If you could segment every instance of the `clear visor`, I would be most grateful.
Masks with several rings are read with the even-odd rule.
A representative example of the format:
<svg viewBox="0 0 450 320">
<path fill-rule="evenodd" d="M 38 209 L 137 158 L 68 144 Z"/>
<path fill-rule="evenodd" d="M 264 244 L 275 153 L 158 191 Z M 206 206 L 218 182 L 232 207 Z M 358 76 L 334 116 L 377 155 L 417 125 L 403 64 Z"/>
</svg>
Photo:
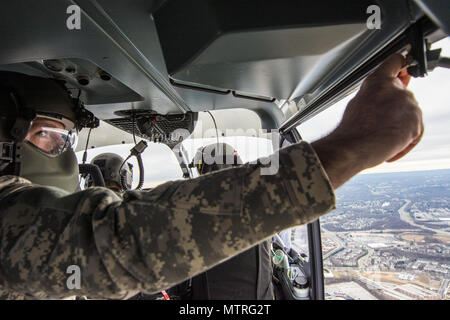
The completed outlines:
<svg viewBox="0 0 450 320">
<path fill-rule="evenodd" d="M 47 119 L 37 119 L 32 122 L 31 127 L 25 140 L 33 145 L 46 154 L 52 156 L 58 156 L 70 148 L 75 149 L 78 141 L 78 135 L 76 130 L 68 130 L 64 129 L 64 125 L 59 122 Z"/>
</svg>

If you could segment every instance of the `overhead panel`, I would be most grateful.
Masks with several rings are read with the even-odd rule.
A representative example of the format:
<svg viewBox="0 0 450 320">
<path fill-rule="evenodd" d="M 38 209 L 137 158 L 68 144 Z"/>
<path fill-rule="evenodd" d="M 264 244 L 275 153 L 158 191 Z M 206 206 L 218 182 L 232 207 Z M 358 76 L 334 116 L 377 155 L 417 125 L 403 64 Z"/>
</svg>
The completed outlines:
<svg viewBox="0 0 450 320">
<path fill-rule="evenodd" d="M 241 96 L 258 97 L 267 100 L 288 98 L 299 84 L 322 58 L 336 48 L 359 36 L 366 30 L 367 8 L 374 1 L 290 1 L 286 0 L 274 1 L 251 0 L 243 1 L 236 0 L 222 1 L 198 0 L 194 1 L 178 0 L 168 0 L 153 13 L 165 61 L 169 75 L 176 84 L 198 86 L 199 85 L 209 89 L 239 91 Z"/>
<path fill-rule="evenodd" d="M 173 89 L 165 75 L 161 75 L 165 69 L 150 10 L 145 2 L 120 2 L 124 6 L 134 4 L 133 10 L 128 10 L 124 17 L 112 16 L 105 9 L 112 2 L 104 2 L 104 9 L 97 1 L 79 0 L 75 1 L 61 0 L 43 0 L 37 1 L 18 0 L 5 3 L 0 11 L 0 37 L 2 41 L 0 53 L 0 70 L 5 69 L 21 71 L 31 74 L 65 79 L 68 83 L 83 91 L 83 96 L 89 109 L 102 119 L 116 118 L 115 111 L 135 108 L 154 111 L 162 114 L 187 112 L 189 108 Z M 69 29 L 66 24 L 69 17 L 68 8 L 73 5 L 79 5 L 81 16 L 79 29 Z M 60 71 L 51 70 L 44 65 L 47 60 L 60 61 L 65 67 Z M 139 37 L 128 34 L 137 30 L 129 28 L 131 16 L 135 17 L 135 25 L 139 27 Z M 111 78 L 107 81 L 99 81 L 99 70 L 106 72 Z M 143 38 L 147 33 L 148 45 L 142 50 Z M 71 65 L 75 67 L 74 72 L 67 72 L 66 67 Z M 111 12 L 117 15 L 117 6 L 111 6 Z M 81 77 L 87 77 L 81 83 L 77 80 Z"/>
</svg>

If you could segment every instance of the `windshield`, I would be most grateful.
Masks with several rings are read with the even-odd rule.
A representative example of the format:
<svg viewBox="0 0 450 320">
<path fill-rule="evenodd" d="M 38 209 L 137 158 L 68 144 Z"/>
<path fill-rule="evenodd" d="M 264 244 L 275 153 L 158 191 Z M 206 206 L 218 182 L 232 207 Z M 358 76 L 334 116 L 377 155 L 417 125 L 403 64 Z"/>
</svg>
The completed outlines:
<svg viewBox="0 0 450 320">
<path fill-rule="evenodd" d="M 256 113 L 243 109 L 233 109 L 220 111 L 200 112 L 196 126 L 191 136 L 175 148 L 181 147 L 186 159 L 185 163 L 189 164 L 198 150 L 202 147 L 213 145 L 218 142 L 228 144 L 237 152 L 243 163 L 252 162 L 260 158 L 270 156 L 277 148 L 278 136 L 267 132 L 261 129 L 261 123 Z M 183 171 L 175 153 L 165 144 L 146 141 L 148 145 L 147 149 L 141 154 L 144 166 L 144 182 L 143 189 L 152 188 L 165 182 L 173 180 L 183 179 Z M 114 153 L 126 159 L 134 145 L 132 136 L 102 121 L 100 129 L 93 130 L 89 139 L 86 163 L 90 163 L 95 156 L 104 153 Z M 79 164 L 82 162 L 88 132 L 84 132 L 76 153 Z M 134 156 L 129 161 L 133 166 L 133 179 L 132 188 L 138 186 L 139 174 L 138 162 Z M 143 140 L 136 136 L 136 142 Z M 84 182 L 80 181 L 83 187 Z"/>
<path fill-rule="evenodd" d="M 152 188 L 167 181 L 181 179 L 183 178 L 182 171 L 174 154 L 167 145 L 150 142 L 147 142 L 149 147 L 142 153 L 142 158 L 144 166 L 144 182 L 143 189 Z M 102 153 L 114 153 L 126 159 L 130 153 L 130 149 L 134 148 L 134 144 L 120 144 L 116 145 L 113 145 L 91 149 L 89 149 L 86 163 L 90 163 L 93 158 Z M 128 160 L 133 166 L 133 179 L 132 188 L 134 188 L 138 185 L 139 175 L 139 169 L 137 161 L 135 157 L 133 157 Z M 82 160 L 84 151 L 76 152 L 78 163 L 82 163 Z M 84 184 L 82 181 L 81 183 L 82 187 Z"/>
<path fill-rule="evenodd" d="M 450 144 L 448 137 L 450 115 L 448 104 L 450 97 L 448 89 L 450 72 L 444 69 L 437 69 L 426 78 L 412 79 L 409 87 L 422 107 L 426 129 L 421 144 L 402 159 L 393 163 L 385 163 L 367 170 L 337 190 L 337 209 L 321 218 L 322 244 L 326 299 L 402 300 L 419 299 L 449 299 L 450 247 Z M 314 141 L 335 128 L 353 94 L 299 127 L 300 132 L 305 140 Z M 450 40 L 446 39 L 434 45 L 442 47 L 445 56 L 450 55 Z"/>
</svg>

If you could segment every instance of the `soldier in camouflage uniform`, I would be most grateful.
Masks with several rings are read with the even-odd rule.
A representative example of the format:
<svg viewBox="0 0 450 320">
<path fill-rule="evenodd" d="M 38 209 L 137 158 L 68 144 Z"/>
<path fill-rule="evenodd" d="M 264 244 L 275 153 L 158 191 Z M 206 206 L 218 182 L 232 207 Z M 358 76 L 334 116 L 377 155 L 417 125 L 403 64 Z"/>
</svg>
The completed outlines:
<svg viewBox="0 0 450 320">
<path fill-rule="evenodd" d="M 333 209 L 335 202 L 333 191 L 358 172 L 387 160 L 395 160 L 409 151 L 421 138 L 419 108 L 397 77 L 404 64 L 404 58 L 396 54 L 366 81 L 357 97 L 350 103 L 338 128 L 330 135 L 312 144 L 302 142 L 278 151 L 271 157 L 279 157 L 280 170 L 274 175 L 261 175 L 262 164 L 246 164 L 236 168 L 226 169 L 190 180 L 168 182 L 150 191 L 128 191 L 121 197 L 110 190 L 99 187 L 77 192 L 77 166 L 69 138 L 72 125 L 79 126 L 80 106 L 64 95 L 64 91 L 51 80 L 1 72 L 0 111 L 0 140 L 2 149 L 0 187 L 0 293 L 5 298 L 63 298 L 75 295 L 96 298 L 124 298 L 138 292 L 154 293 L 168 288 L 210 268 L 287 228 L 311 222 Z M 56 148 L 34 145 L 30 133 L 35 123 L 51 128 L 49 121 L 54 118 L 56 129 L 48 129 L 58 137 L 52 140 Z M 71 290 L 67 284 L 69 266 L 79 266 L 81 278 L 80 288 Z M 399 111 L 404 116 L 400 124 L 396 116 Z"/>
</svg>

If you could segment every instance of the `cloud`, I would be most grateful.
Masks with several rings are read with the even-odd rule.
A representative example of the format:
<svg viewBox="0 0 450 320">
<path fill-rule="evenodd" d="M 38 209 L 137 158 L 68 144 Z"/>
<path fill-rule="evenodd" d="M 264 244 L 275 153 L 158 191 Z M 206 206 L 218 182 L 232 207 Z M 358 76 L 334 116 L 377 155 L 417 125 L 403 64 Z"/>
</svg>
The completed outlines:
<svg viewBox="0 0 450 320">
<path fill-rule="evenodd" d="M 450 168 L 450 69 L 437 68 L 425 78 L 412 78 L 409 88 L 414 94 L 422 110 L 425 128 L 425 132 L 421 143 L 407 155 L 399 161 L 390 164 L 386 163 L 372 169 L 367 170 L 363 173 L 425 170 Z M 347 104 L 353 98 L 353 94 L 298 127 L 300 132 L 305 140 L 312 142 L 324 136 L 331 131 L 338 125 Z M 442 56 L 450 56 L 450 39 L 447 38 L 433 45 L 433 48 L 443 48 Z"/>
<path fill-rule="evenodd" d="M 148 147 L 142 155 L 144 166 L 144 181 L 146 181 L 145 187 L 153 186 L 169 180 L 176 180 L 182 178 L 182 171 L 175 156 L 167 145 L 148 142 Z M 135 144 L 125 144 L 121 145 L 111 145 L 88 150 L 87 164 L 96 156 L 103 153 L 116 153 L 125 159 L 129 155 L 130 150 Z M 133 166 L 133 188 L 138 184 L 139 176 L 139 170 L 137 161 L 135 157 L 132 157 L 129 161 Z M 81 151 L 76 153 L 79 164 L 82 161 L 83 151 Z"/>
</svg>

